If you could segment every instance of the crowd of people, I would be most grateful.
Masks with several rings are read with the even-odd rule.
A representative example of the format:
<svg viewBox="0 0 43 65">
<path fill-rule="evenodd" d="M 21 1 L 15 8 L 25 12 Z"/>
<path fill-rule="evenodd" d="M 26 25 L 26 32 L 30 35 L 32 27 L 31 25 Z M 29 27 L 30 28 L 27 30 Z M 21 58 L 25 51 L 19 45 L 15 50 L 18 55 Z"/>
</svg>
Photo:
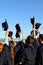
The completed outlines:
<svg viewBox="0 0 43 65">
<path fill-rule="evenodd" d="M 4 28 L 6 29 L 3 30 L 6 30 L 5 37 L 5 42 L 4 43 L 0 42 L 0 65 L 43 65 L 43 34 L 40 33 L 40 29 L 39 28 L 41 27 L 37 26 L 40 24 L 36 23 L 38 24 L 34 24 L 34 20 L 32 17 L 31 21 L 32 25 L 32 30 L 30 35 L 26 37 L 28 38 L 25 39 L 25 42 L 23 42 L 22 35 L 22 31 L 19 26 L 18 24 L 15 26 L 17 30 L 16 34 L 16 38 L 19 38 L 19 41 L 16 42 L 16 46 L 15 43 L 15 42 L 12 37 L 12 33 L 9 34 L 9 32 L 7 28 L 8 28 L 8 26 Z M 8 40 L 9 36 L 11 38 L 10 41 Z M 4 24 L 3 28 L 5 26 Z"/>
</svg>

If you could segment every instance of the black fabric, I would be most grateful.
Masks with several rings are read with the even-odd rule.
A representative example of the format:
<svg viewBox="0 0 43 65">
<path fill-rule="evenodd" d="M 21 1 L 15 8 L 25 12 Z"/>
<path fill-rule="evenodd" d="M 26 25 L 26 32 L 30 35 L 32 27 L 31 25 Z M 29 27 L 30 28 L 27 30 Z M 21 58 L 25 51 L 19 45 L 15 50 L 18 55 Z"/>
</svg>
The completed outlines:
<svg viewBox="0 0 43 65">
<path fill-rule="evenodd" d="M 24 44 L 21 40 L 20 42 L 18 42 L 17 46 L 15 48 L 15 65 L 19 65 L 20 60 L 21 62 L 22 52 L 24 48 Z"/>
<path fill-rule="evenodd" d="M 29 46 L 25 46 L 24 49 L 24 51 L 22 53 L 22 59 L 21 57 L 22 60 L 23 61 L 20 61 L 24 63 L 21 65 L 35 65 L 36 59 L 37 50 L 39 46 L 35 43 L 37 42 L 34 42 L 34 44 L 30 46 L 29 44 Z"/>
<path fill-rule="evenodd" d="M 30 19 L 32 25 L 34 25 L 34 19 L 35 21 L 34 17 Z"/>
<path fill-rule="evenodd" d="M 34 28 L 38 29 L 40 27 L 41 23 L 36 23 L 35 25 L 36 27 Z"/>
<path fill-rule="evenodd" d="M 3 27 L 5 32 L 8 28 L 8 24 L 5 18 L 5 22 L 2 23 L 2 29 Z"/>
<path fill-rule="evenodd" d="M 40 46 L 37 50 L 36 58 L 35 63 L 35 65 L 39 65 L 40 59 L 40 54 L 41 56 L 40 51 Z"/>
<path fill-rule="evenodd" d="M 9 52 L 8 47 L 5 43 L 3 49 L 4 50 L 2 50 L 0 58 L 0 65 L 12 65 Z"/>
<path fill-rule="evenodd" d="M 15 25 L 16 29 L 16 38 L 20 37 L 19 32 L 21 32 L 21 29 L 19 24 L 17 24 Z"/>
<path fill-rule="evenodd" d="M 40 60 L 39 65 L 43 65 L 43 43 L 40 48 Z"/>
<path fill-rule="evenodd" d="M 41 44 L 37 51 L 36 61 L 35 65 L 43 65 L 43 45 Z"/>
</svg>

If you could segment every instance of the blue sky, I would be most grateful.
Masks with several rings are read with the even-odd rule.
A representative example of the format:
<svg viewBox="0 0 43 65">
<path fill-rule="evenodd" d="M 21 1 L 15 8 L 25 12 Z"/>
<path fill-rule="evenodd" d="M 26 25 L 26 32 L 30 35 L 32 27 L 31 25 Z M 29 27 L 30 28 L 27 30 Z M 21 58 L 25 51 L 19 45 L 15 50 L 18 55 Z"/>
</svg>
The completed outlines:
<svg viewBox="0 0 43 65">
<path fill-rule="evenodd" d="M 8 22 L 9 26 L 9 30 L 13 31 L 14 32 L 13 36 L 15 39 L 16 28 L 15 30 L 15 26 L 18 22 L 19 23 L 23 32 L 23 37 L 25 37 L 30 34 L 31 29 L 32 31 L 32 26 L 30 22 L 30 18 L 34 16 L 35 18 L 35 22 L 40 22 L 42 24 L 40 28 L 42 33 L 43 33 L 43 0 L 0 0 L 0 38 L 4 38 L 5 37 L 5 33 L 2 29 L 1 24 L 5 19 L 6 18 Z"/>
</svg>

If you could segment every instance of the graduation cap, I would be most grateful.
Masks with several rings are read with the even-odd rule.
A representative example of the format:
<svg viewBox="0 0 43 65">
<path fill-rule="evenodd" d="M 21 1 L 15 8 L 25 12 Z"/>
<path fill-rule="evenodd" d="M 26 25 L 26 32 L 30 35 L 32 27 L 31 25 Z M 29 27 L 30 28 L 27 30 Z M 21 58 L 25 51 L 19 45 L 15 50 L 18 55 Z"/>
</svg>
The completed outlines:
<svg viewBox="0 0 43 65">
<path fill-rule="evenodd" d="M 32 25 L 34 25 L 34 19 L 35 21 L 34 17 L 30 19 Z"/>
<path fill-rule="evenodd" d="M 4 30 L 5 32 L 8 28 L 8 24 L 6 19 L 5 18 L 5 22 L 2 23 L 2 27 Z"/>
<path fill-rule="evenodd" d="M 17 32 L 21 31 L 21 29 L 19 25 L 20 24 L 16 24 L 15 26 L 17 31 L 19 31 Z"/>
<path fill-rule="evenodd" d="M 43 34 L 41 34 L 40 33 L 39 38 L 43 40 Z"/>
<path fill-rule="evenodd" d="M 38 33 L 36 30 L 35 32 L 36 36 Z M 31 31 L 31 33 L 32 35 L 34 31 Z"/>
<path fill-rule="evenodd" d="M 37 30 L 40 26 L 41 24 L 41 23 L 36 23 L 35 25 Z"/>
<path fill-rule="evenodd" d="M 12 31 L 9 31 L 9 35 L 7 36 L 12 37 L 13 33 Z"/>
<path fill-rule="evenodd" d="M 20 26 L 18 25 L 20 24 L 16 24 L 15 26 L 16 28 L 16 32 L 17 30 L 16 34 L 16 38 L 20 37 L 19 34 L 19 33 L 21 30 Z"/>
</svg>

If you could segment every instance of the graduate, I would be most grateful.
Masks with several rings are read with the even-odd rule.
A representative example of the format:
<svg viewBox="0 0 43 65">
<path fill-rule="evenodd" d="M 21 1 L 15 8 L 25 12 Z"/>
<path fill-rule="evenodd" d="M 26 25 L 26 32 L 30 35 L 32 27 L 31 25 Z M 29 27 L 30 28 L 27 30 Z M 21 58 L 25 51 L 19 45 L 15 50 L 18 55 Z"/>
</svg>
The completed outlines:
<svg viewBox="0 0 43 65">
<path fill-rule="evenodd" d="M 16 24 L 16 38 L 20 38 L 19 39 L 16 46 L 15 47 L 15 65 L 19 65 L 21 60 L 23 48 L 24 48 L 24 44 L 22 38 L 22 32 L 20 27 L 19 24 Z"/>
<path fill-rule="evenodd" d="M 41 34 L 40 33 L 39 38 L 38 40 L 40 45 L 37 52 L 36 63 L 36 65 L 43 65 L 43 34 Z"/>
<path fill-rule="evenodd" d="M 11 58 L 10 57 L 9 48 L 7 44 L 8 42 L 3 43 L 5 44 L 0 43 L 0 65 L 12 65 Z M 6 39 L 7 42 L 8 40 L 8 32 L 7 32 L 5 37 Z"/>
</svg>

